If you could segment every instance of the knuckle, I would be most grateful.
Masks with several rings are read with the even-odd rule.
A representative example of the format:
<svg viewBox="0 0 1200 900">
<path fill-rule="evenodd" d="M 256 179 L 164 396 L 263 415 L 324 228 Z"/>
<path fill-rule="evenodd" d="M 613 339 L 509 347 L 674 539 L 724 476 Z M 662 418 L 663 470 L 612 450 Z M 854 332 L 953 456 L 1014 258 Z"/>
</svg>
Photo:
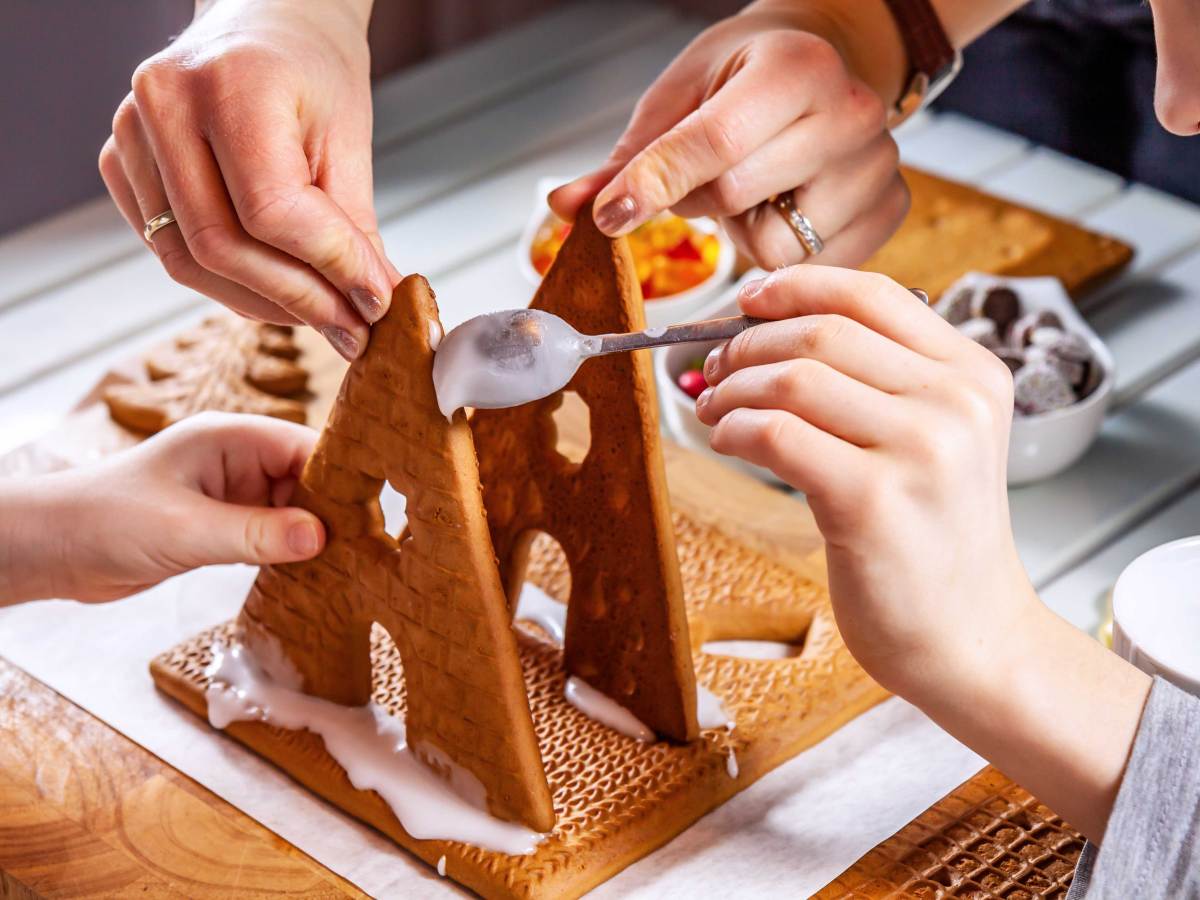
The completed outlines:
<svg viewBox="0 0 1200 900">
<path fill-rule="evenodd" d="M 297 204 L 297 199 L 290 193 L 274 187 L 253 189 L 245 194 L 237 205 L 238 216 L 248 233 L 257 238 L 268 243 L 274 243 L 287 228 Z"/>
<path fill-rule="evenodd" d="M 185 246 L 180 245 L 170 247 L 158 253 L 160 262 L 170 278 L 178 283 L 188 287 L 196 287 L 199 281 L 199 266 Z"/>
<path fill-rule="evenodd" d="M 106 181 L 113 180 L 124 172 L 114 140 L 110 137 L 102 147 L 98 156 L 98 164 L 100 172 Z"/>
<path fill-rule="evenodd" d="M 812 316 L 804 322 L 798 336 L 798 351 L 806 356 L 820 357 L 826 354 L 844 334 L 846 329 L 846 320 L 839 316 L 829 315 Z"/>
<path fill-rule="evenodd" d="M 844 67 L 841 55 L 831 43 L 811 33 L 800 31 L 789 30 L 775 33 L 770 37 L 772 53 L 797 74 L 811 73 L 821 75 L 827 75 L 840 72 Z"/>
<path fill-rule="evenodd" d="M 856 123 L 861 131 L 868 133 L 877 133 L 886 134 L 887 108 L 878 94 L 860 82 L 852 82 L 848 90 L 847 101 Z"/>
<path fill-rule="evenodd" d="M 713 158 L 726 167 L 731 166 L 745 157 L 745 144 L 739 133 L 738 123 L 720 115 L 713 113 L 709 107 L 701 106 L 695 114 L 700 133 Z"/>
<path fill-rule="evenodd" d="M 153 106 L 162 99 L 164 93 L 173 90 L 179 76 L 179 67 L 172 61 L 160 53 L 149 58 L 136 67 L 131 79 L 132 94 L 137 102 Z"/>
<path fill-rule="evenodd" d="M 790 361 L 783 367 L 775 377 L 777 390 L 784 396 L 793 399 L 799 399 L 812 391 L 821 377 L 821 364 L 809 359 L 801 357 Z"/>
<path fill-rule="evenodd" d="M 200 227 L 186 237 L 187 245 L 196 263 L 205 269 L 220 272 L 228 269 L 232 259 L 234 237 L 230 229 L 222 224 L 212 223 Z"/>
<path fill-rule="evenodd" d="M 139 117 L 136 102 L 132 94 L 128 94 L 118 106 L 114 113 L 111 125 L 111 132 L 116 141 L 120 143 L 127 143 L 136 137 L 136 131 L 139 127 Z"/>
<path fill-rule="evenodd" d="M 734 169 L 728 169 L 709 184 L 709 192 L 714 216 L 729 217 L 739 215 L 755 205 L 756 201 L 752 200 Z"/>
</svg>

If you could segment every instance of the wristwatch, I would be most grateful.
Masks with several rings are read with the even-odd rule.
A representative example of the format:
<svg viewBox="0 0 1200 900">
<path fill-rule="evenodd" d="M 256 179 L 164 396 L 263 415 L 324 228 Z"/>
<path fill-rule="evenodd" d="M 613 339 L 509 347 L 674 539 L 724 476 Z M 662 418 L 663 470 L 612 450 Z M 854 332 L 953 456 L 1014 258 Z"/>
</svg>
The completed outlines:
<svg viewBox="0 0 1200 900">
<path fill-rule="evenodd" d="M 884 0 L 898 27 L 908 57 L 909 69 L 904 89 L 889 118 L 889 126 L 894 127 L 933 101 L 953 80 L 962 67 L 962 55 L 951 43 L 930 0 Z"/>
</svg>

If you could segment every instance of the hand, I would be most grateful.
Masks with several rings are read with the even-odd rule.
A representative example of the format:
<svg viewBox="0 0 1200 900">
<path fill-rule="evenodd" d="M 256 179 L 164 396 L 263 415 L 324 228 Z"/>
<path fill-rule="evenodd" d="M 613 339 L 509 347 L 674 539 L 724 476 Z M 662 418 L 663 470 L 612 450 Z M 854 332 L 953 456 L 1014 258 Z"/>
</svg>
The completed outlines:
<svg viewBox="0 0 1200 900">
<path fill-rule="evenodd" d="M 1022 568 L 1011 531 L 1006 486 L 1007 442 L 1013 407 L 1012 376 L 998 357 L 961 334 L 902 287 L 882 276 L 824 267 L 797 266 L 745 285 L 739 299 L 746 315 L 778 320 L 747 330 L 708 357 L 704 372 L 711 386 L 697 399 L 697 415 L 710 426 L 712 448 L 769 468 L 805 494 L 826 542 L 831 599 L 840 632 L 853 655 L 878 682 L 918 705 L 946 730 L 983 755 L 1097 842 L 1102 838 L 1149 687 L 1149 678 L 1043 607 Z"/>
<path fill-rule="evenodd" d="M 838 48 L 820 33 L 836 34 L 831 21 L 798 12 L 796 4 L 759 4 L 704 31 L 642 96 L 628 127 L 603 167 L 551 193 L 550 204 L 562 218 L 573 219 L 582 204 L 596 194 L 594 219 L 602 231 L 613 236 L 627 233 L 665 208 L 688 217 L 707 215 L 719 218 L 739 248 L 768 270 L 805 259 L 806 251 L 778 211 L 763 202 L 773 195 L 792 190 L 795 204 L 812 222 L 827 246 L 816 262 L 855 266 L 869 257 L 894 231 L 908 210 L 908 191 L 898 172 L 898 151 L 886 128 L 885 106 L 879 95 L 849 70 Z"/>
<path fill-rule="evenodd" d="M 93 466 L 33 479 L 25 484 L 0 486 L 5 515 L 0 524 L 8 533 L 6 564 L 0 566 L 0 605 L 25 599 L 63 597 L 89 601 L 113 600 L 143 590 L 172 576 L 208 564 L 241 562 L 259 564 L 295 561 L 313 557 L 324 547 L 323 523 L 309 511 L 285 506 L 316 440 L 316 432 L 303 426 L 261 416 L 202 413 L 170 428 L 138 446 Z"/>
<path fill-rule="evenodd" d="M 113 132 L 100 154 L 100 169 L 109 190 L 126 219 L 140 236 L 145 221 L 170 208 L 178 222 L 156 232 L 150 244 L 171 277 L 249 317 L 282 324 L 306 323 L 318 329 L 343 356 L 352 360 L 366 347 L 370 323 L 382 317 L 399 274 L 386 259 L 373 208 L 369 66 L 366 27 L 371 0 L 216 0 L 167 48 L 144 62 L 133 75 L 133 89 L 114 115 Z"/>
</svg>

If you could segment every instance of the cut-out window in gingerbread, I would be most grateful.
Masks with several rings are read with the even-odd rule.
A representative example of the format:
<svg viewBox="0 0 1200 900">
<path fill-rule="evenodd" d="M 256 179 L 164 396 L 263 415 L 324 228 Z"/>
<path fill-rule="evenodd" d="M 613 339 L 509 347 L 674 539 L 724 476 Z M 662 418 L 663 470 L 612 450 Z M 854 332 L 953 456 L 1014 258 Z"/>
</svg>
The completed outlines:
<svg viewBox="0 0 1200 900">
<path fill-rule="evenodd" d="M 581 464 L 570 464 L 558 451 L 554 417 L 564 393 L 511 409 L 477 411 L 471 419 L 491 534 L 511 607 L 524 580 L 530 544 L 536 531 L 545 531 L 562 544 L 570 565 L 572 584 L 564 650 L 566 669 L 617 701 L 658 733 L 682 741 L 697 737 L 695 681 L 662 456 L 652 370 L 648 353 L 627 353 L 589 360 L 567 386 L 590 410 L 590 449 Z M 583 334 L 636 331 L 645 327 L 643 304 L 633 261 L 625 241 L 612 241 L 597 230 L 588 207 L 583 210 L 530 306 L 556 313 Z"/>
<path fill-rule="evenodd" d="M 327 526 L 327 547 L 315 561 L 263 568 L 246 601 L 238 624 L 248 647 L 274 640 L 300 672 L 306 693 L 347 706 L 365 705 L 371 696 L 370 631 L 375 621 L 386 630 L 399 650 L 406 677 L 408 738 L 413 748 L 430 747 L 476 776 L 486 789 L 489 812 L 544 832 L 554 825 L 553 810 L 534 735 L 515 642 L 486 527 L 471 436 L 465 422 L 449 423 L 439 414 L 431 381 L 430 321 L 436 322 L 436 306 L 425 279 L 411 276 L 397 289 L 391 313 L 372 330 L 372 352 L 351 369 L 293 501 L 314 511 Z M 400 536 L 387 534 L 379 497 L 385 481 L 407 500 L 406 528 Z"/>
</svg>

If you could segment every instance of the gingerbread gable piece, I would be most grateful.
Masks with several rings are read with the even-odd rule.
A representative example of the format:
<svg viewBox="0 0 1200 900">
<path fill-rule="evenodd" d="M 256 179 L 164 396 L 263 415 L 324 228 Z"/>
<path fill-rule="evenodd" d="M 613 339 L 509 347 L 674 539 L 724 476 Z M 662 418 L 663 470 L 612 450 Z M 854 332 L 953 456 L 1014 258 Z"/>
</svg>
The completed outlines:
<svg viewBox="0 0 1200 900">
<path fill-rule="evenodd" d="M 589 360 L 565 389 L 576 392 L 590 410 L 591 445 L 582 463 L 572 463 L 556 450 L 557 436 L 553 415 L 563 401 L 563 393 L 512 409 L 475 411 L 472 423 L 491 535 L 512 609 L 524 579 L 531 541 L 540 530 L 560 542 L 570 567 L 571 585 L 564 649 L 566 670 L 611 697 L 660 734 L 679 740 L 694 740 L 698 735 L 695 679 L 658 426 L 657 403 L 649 354 L 627 353 Z M 589 207 L 583 209 L 530 306 L 558 314 L 582 333 L 631 332 L 645 328 L 642 296 L 627 242 L 613 241 L 597 230 Z"/>
<path fill-rule="evenodd" d="M 368 351 L 348 370 L 329 421 L 306 467 L 293 502 L 315 512 L 327 526 L 327 547 L 313 561 L 262 568 L 238 619 L 241 638 L 260 659 L 281 651 L 302 675 L 304 692 L 348 707 L 366 704 L 372 697 L 371 628 L 375 622 L 387 630 L 400 652 L 406 688 L 406 730 L 413 749 L 430 746 L 476 776 L 486 789 L 489 812 L 545 832 L 554 826 L 554 812 L 534 733 L 517 648 L 488 535 L 470 430 L 461 416 L 451 425 L 439 412 L 433 388 L 431 336 L 441 336 L 433 294 L 422 276 L 408 276 L 395 292 L 389 314 L 374 326 Z M 407 529 L 399 536 L 386 534 L 379 499 L 384 480 L 407 499 Z"/>
</svg>

